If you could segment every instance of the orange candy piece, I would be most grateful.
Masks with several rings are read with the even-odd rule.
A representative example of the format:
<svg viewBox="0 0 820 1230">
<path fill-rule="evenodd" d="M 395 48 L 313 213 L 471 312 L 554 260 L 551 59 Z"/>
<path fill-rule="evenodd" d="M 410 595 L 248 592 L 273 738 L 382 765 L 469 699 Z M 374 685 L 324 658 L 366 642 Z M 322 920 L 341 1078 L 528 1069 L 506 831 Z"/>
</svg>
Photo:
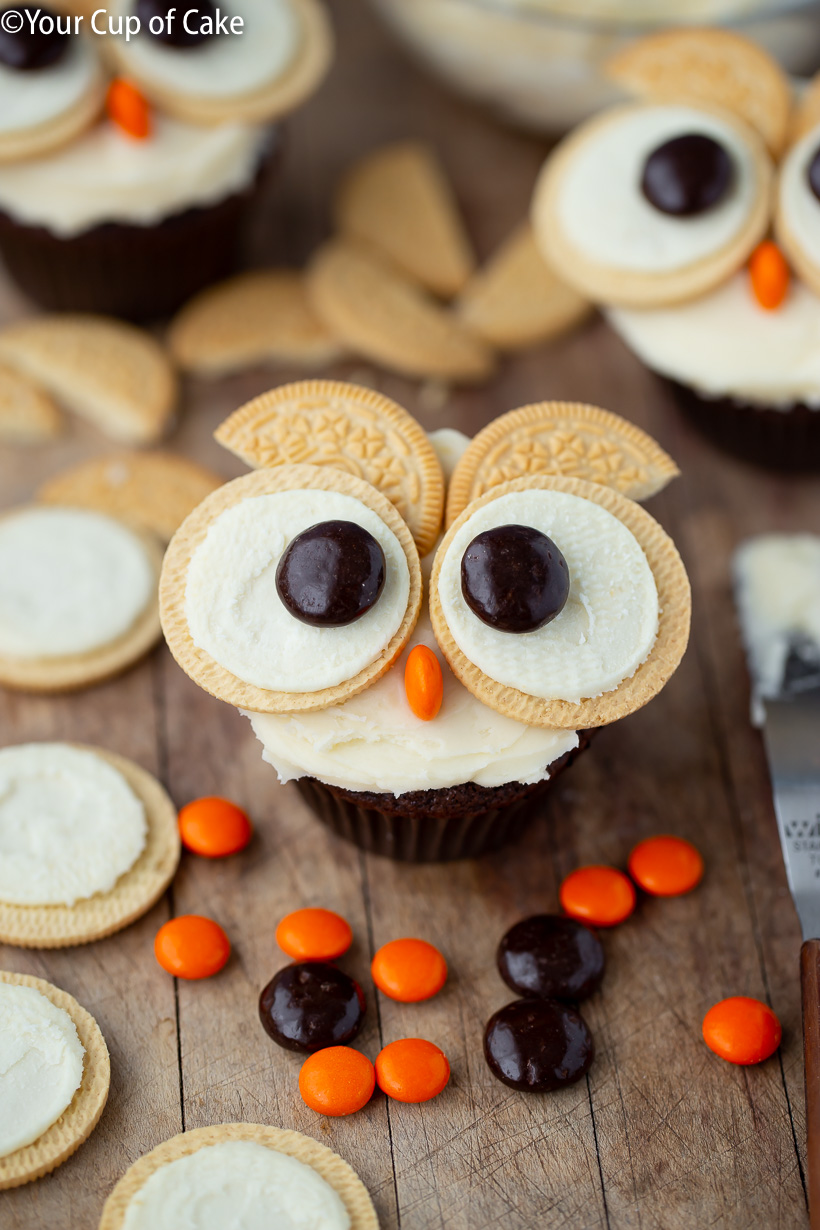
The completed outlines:
<svg viewBox="0 0 820 1230">
<path fill-rule="evenodd" d="M 689 892 L 696 887 L 702 878 L 704 869 L 702 856 L 691 843 L 675 836 L 665 835 L 646 839 L 635 846 L 630 855 L 628 865 L 630 875 L 643 890 L 652 895 L 666 897 L 681 895 Z"/>
<path fill-rule="evenodd" d="M 251 839 L 252 829 L 248 816 L 242 809 L 229 801 L 216 796 L 207 796 L 188 803 L 179 812 L 178 820 L 181 839 L 184 846 L 195 854 L 211 858 L 227 857 L 244 849 Z"/>
<path fill-rule="evenodd" d="M 374 1091 L 376 1077 L 373 1065 L 367 1057 L 352 1048 L 344 1046 L 333 1046 L 315 1052 L 304 1062 L 299 1075 L 299 1091 L 307 1106 L 320 1114 L 332 1117 L 344 1116 L 360 1110 L 370 1099 Z"/>
<path fill-rule="evenodd" d="M 278 924 L 275 935 L 276 941 L 280 948 L 295 961 L 333 961 L 345 953 L 352 943 L 352 930 L 344 918 L 332 911 L 320 908 L 303 908 L 287 915 Z"/>
<path fill-rule="evenodd" d="M 436 1097 L 445 1088 L 450 1076 L 450 1065 L 444 1053 L 431 1042 L 418 1038 L 407 1038 L 393 1042 L 382 1049 L 375 1062 L 376 1079 L 381 1090 L 395 1100 L 407 1103 L 420 1103 Z"/>
<path fill-rule="evenodd" d="M 161 927 L 155 938 L 154 948 L 156 959 L 163 969 L 176 977 L 191 980 L 209 977 L 220 971 L 226 963 L 230 954 L 230 943 L 223 929 L 213 920 L 197 915 L 183 915 L 170 920 Z"/>
<path fill-rule="evenodd" d="M 782 1033 L 780 1022 L 774 1012 L 764 1003 L 751 997 L 738 996 L 725 999 L 714 1005 L 707 1013 L 704 1019 L 702 1029 L 704 1041 L 713 1052 L 728 1062 L 740 1065 L 748 1065 L 762 1062 L 773 1054 L 780 1044 Z"/>
<path fill-rule="evenodd" d="M 560 894 L 561 906 L 569 916 L 594 926 L 607 927 L 619 924 L 631 915 L 636 905 L 635 889 L 626 875 L 617 869 L 601 865 L 590 865 L 580 868 L 571 874 L 561 883 Z"/>
<path fill-rule="evenodd" d="M 447 978 L 447 965 L 441 953 L 432 945 L 420 939 L 405 938 L 388 942 L 376 952 L 371 965 L 371 972 L 375 985 L 387 996 L 400 1002 L 410 1003 L 429 999 L 441 990 Z"/>
<path fill-rule="evenodd" d="M 137 87 L 123 78 L 115 78 L 109 85 L 106 97 L 106 110 L 109 118 L 131 137 L 140 140 L 148 138 L 151 134 L 151 121 L 149 104 Z"/>
<path fill-rule="evenodd" d="M 443 676 L 441 666 L 435 653 L 426 645 L 416 645 L 410 652 L 406 661 L 404 681 L 408 703 L 415 716 L 422 720 L 427 721 L 434 719 L 440 710 L 443 698 Z"/>
<path fill-rule="evenodd" d="M 761 307 L 769 311 L 775 310 L 783 303 L 789 290 L 790 278 L 789 266 L 779 247 L 771 239 L 760 243 L 752 254 L 749 264 L 750 279 L 755 298 Z"/>
</svg>

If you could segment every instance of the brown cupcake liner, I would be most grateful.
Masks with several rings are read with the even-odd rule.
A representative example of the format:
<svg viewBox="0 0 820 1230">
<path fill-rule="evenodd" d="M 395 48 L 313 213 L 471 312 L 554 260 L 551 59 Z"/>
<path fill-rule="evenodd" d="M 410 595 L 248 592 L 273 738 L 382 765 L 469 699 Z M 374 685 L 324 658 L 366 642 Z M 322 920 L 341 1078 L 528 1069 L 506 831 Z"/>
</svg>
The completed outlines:
<svg viewBox="0 0 820 1230">
<path fill-rule="evenodd" d="M 376 793 L 349 791 L 305 777 L 295 783 L 303 797 L 321 821 L 337 835 L 371 853 L 399 861 L 415 863 L 441 862 L 478 857 L 496 850 L 519 838 L 536 817 L 543 814 L 542 800 L 557 777 L 588 746 L 591 732 L 579 732 L 580 745 L 552 764 L 548 780 L 530 785 L 511 783 L 491 789 L 470 783 L 446 789 L 417 791 L 398 796 Z"/>
<path fill-rule="evenodd" d="M 142 322 L 172 314 L 186 301 L 209 284 L 229 276 L 239 266 L 244 230 L 261 196 L 265 193 L 279 158 L 280 137 L 274 134 L 253 182 L 247 188 L 209 206 L 189 208 L 151 225 L 105 223 L 65 239 L 43 227 L 24 225 L 0 210 L 0 254 L 10 276 L 26 295 L 46 310 L 102 313 Z"/>
<path fill-rule="evenodd" d="M 678 405 L 700 431 L 724 451 L 751 463 L 770 469 L 796 473 L 820 472 L 820 410 L 796 402 L 784 410 L 726 398 L 707 399 L 690 388 L 668 379 L 664 382 L 672 389 Z"/>
</svg>

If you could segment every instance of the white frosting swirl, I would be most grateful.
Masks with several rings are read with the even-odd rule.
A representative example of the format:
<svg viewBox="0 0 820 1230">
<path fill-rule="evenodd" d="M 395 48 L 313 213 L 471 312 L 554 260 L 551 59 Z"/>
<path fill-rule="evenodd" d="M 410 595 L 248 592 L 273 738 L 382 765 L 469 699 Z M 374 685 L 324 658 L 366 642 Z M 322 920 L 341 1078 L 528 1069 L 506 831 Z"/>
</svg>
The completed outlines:
<svg viewBox="0 0 820 1230">
<path fill-rule="evenodd" d="M 103 758 L 89 751 L 54 742 L 10 747 L 0 750 L 0 901 L 23 905 L 68 905 L 112 889 L 120 877 L 133 866 L 145 846 L 147 830 L 144 806 L 118 771 Z"/>
<path fill-rule="evenodd" d="M 85 1051 L 71 1017 L 34 987 L 0 982 L 0 1158 L 5 1157 L 37 1140 L 65 1111 L 82 1082 Z"/>
<path fill-rule="evenodd" d="M 711 293 L 681 305 L 647 310 L 611 308 L 605 313 L 611 325 L 649 368 L 695 389 L 705 397 L 729 397 L 770 407 L 787 409 L 797 401 L 820 409 L 820 298 L 800 280 L 793 278 L 786 301 L 775 311 L 766 311 L 757 304 L 745 269 Z"/>
<path fill-rule="evenodd" d="M 658 631 L 658 596 L 653 574 L 638 541 L 624 524 L 600 505 L 563 491 L 533 490 L 505 494 L 477 509 L 456 532 L 447 549 L 440 570 L 438 588 L 443 613 L 454 640 L 466 657 L 493 680 L 539 698 L 578 702 L 612 691 L 648 658 Z M 570 579 L 569 597 L 562 611 L 545 627 L 523 634 L 506 633 L 486 625 L 468 606 L 461 589 L 461 564 L 464 553 L 475 536 L 487 530 L 510 524 L 530 526 L 551 538 L 565 557 Z"/>
<path fill-rule="evenodd" d="M 625 271 L 656 274 L 671 273 L 710 257 L 725 247 L 742 229 L 756 203 L 756 180 L 753 154 L 734 128 L 719 118 L 690 106 L 637 106 L 622 112 L 577 148 L 563 175 L 559 209 L 560 223 L 566 235 L 579 252 L 602 265 Z M 669 216 L 651 205 L 642 192 L 641 181 L 646 160 L 655 149 L 671 139 L 688 134 L 702 134 L 713 138 L 731 154 L 734 170 L 733 186 L 719 203 L 704 213 L 689 217 Z"/>
<path fill-rule="evenodd" d="M 57 236 L 69 238 L 98 225 L 111 222 L 149 225 L 194 206 L 209 206 L 249 186 L 256 173 L 269 135 L 259 126 L 229 124 L 207 129 L 173 120 L 154 112 L 151 136 L 141 142 L 128 137 L 114 124 L 103 121 L 81 137 L 49 155 L 0 168 L 0 208 L 20 223 L 45 227 Z"/>
<path fill-rule="evenodd" d="M 89 652 L 106 645 L 128 632 L 156 593 L 157 578 L 142 541 L 128 527 L 102 514 L 74 508 L 28 508 L 0 519 L 0 654 L 15 661 L 60 657 Z"/>
<path fill-rule="evenodd" d="M 226 1141 L 202 1148 L 189 1155 L 173 1160 L 152 1173 L 128 1204 L 123 1221 L 123 1230 L 263 1230 L 279 1227 L 289 1230 L 349 1230 L 351 1220 L 338 1193 L 312 1167 L 292 1157 L 252 1141 Z"/>
<path fill-rule="evenodd" d="M 23 131 L 50 123 L 73 109 L 84 98 L 100 74 L 99 64 L 95 50 L 88 39 L 82 36 L 73 36 L 66 50 L 57 62 L 39 69 L 19 71 L 0 64 L 0 134 Z M 4 166 L 2 176 L 7 173 Z"/>
<path fill-rule="evenodd" d="M 395 535 L 376 513 L 352 496 L 333 491 L 310 489 L 280 492 L 242 500 L 216 517 L 191 560 L 186 578 L 185 608 L 190 634 L 195 644 L 238 678 L 257 687 L 278 691 L 308 693 L 337 685 L 356 676 L 379 657 L 401 625 L 409 600 L 410 576 L 405 552 Z M 352 521 L 366 529 L 381 546 L 385 559 L 385 584 L 375 605 L 353 623 L 340 627 L 311 626 L 294 617 L 281 602 L 275 583 L 277 565 L 289 544 L 304 530 L 328 520 Z"/>
<path fill-rule="evenodd" d="M 221 33 L 191 47 L 170 46 L 145 31 L 127 41 L 121 36 L 118 40 L 124 64 L 138 79 L 181 95 L 217 99 L 249 94 L 283 75 L 299 50 L 301 35 L 299 23 L 290 0 L 230 0 L 228 18 L 241 17 L 244 22 L 241 33 Z M 116 15 L 134 13 L 136 0 L 113 0 L 112 11 Z M 197 7 L 193 4 L 178 6 L 175 19 L 180 24 L 185 12 Z M 187 22 L 197 28 L 198 17 L 190 17 Z"/>
</svg>

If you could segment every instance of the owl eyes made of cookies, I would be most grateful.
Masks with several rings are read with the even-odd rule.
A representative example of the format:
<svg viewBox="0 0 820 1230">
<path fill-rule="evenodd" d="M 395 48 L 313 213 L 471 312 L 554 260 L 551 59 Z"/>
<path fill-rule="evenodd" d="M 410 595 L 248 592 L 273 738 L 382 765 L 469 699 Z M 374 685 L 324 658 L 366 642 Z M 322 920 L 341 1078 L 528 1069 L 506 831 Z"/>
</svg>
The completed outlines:
<svg viewBox="0 0 820 1230">
<path fill-rule="evenodd" d="M 820 124 L 816 124 L 790 148 L 782 163 L 778 179 L 775 224 L 776 238 L 793 268 L 816 294 L 820 294 Z"/>
<path fill-rule="evenodd" d="M 218 489 L 191 514 L 172 541 L 164 565 L 161 586 L 161 612 L 166 640 L 181 666 L 202 687 L 230 703 L 257 712 L 302 712 L 320 709 L 361 692 L 387 671 L 406 645 L 420 612 L 422 583 L 418 552 L 408 526 L 390 501 L 366 481 L 329 467 L 286 465 L 250 474 Z"/>
<path fill-rule="evenodd" d="M 106 80 L 98 56 L 89 38 L 79 32 L 75 19 L 37 6 L 18 6 L 4 9 L 4 20 L 0 25 L 0 163 L 41 155 L 64 144 L 85 130 L 101 111 L 104 101 Z"/>
<path fill-rule="evenodd" d="M 582 126 L 557 148 L 542 171 L 533 202 L 533 220 L 539 243 L 552 266 L 594 300 L 609 305 L 653 308 L 704 294 L 739 269 L 769 228 L 773 165 L 761 138 L 741 120 L 729 114 L 691 105 L 639 103 L 618 107 Z"/>
<path fill-rule="evenodd" d="M 320 0 L 231 0 L 217 7 L 212 0 L 197 0 L 189 6 L 168 0 L 110 0 L 110 30 L 126 30 L 129 18 L 138 32 L 127 37 L 123 32 L 104 39 L 103 50 L 119 73 L 135 83 L 149 101 L 171 116 L 195 124 L 211 125 L 226 122 L 262 122 L 274 120 L 298 105 L 315 90 L 328 68 L 332 53 L 332 37 L 329 21 Z"/>
<path fill-rule="evenodd" d="M 643 705 L 664 685 L 679 662 L 688 640 L 689 592 L 685 571 L 673 544 L 658 524 L 639 506 L 613 490 L 580 479 L 542 476 L 505 482 L 469 504 L 451 526 L 437 551 L 430 586 L 430 613 L 436 638 L 453 672 L 472 693 L 491 708 L 530 725 L 574 729 L 605 724 Z"/>
</svg>

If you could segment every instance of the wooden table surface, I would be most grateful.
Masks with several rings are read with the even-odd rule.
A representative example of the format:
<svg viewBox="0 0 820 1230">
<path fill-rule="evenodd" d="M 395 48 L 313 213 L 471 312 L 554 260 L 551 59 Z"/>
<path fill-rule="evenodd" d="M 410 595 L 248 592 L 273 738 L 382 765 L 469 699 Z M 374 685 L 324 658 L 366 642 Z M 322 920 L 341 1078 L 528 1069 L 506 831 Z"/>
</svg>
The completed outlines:
<svg viewBox="0 0 820 1230">
<path fill-rule="evenodd" d="M 491 386 L 453 394 L 441 408 L 418 387 L 354 362 L 334 374 L 376 383 L 433 428 L 450 424 L 472 432 L 503 411 L 544 397 L 587 400 L 625 415 L 653 433 L 681 465 L 683 476 L 649 506 L 681 547 L 694 587 L 694 627 L 689 652 L 673 681 L 647 709 L 601 733 L 592 750 L 556 784 L 541 820 L 519 845 L 482 861 L 414 868 L 367 856 L 327 833 L 291 787 L 280 788 L 244 718 L 190 683 L 163 648 L 118 681 L 58 700 L 0 692 L 0 739 L 5 743 L 50 739 L 82 740 L 125 754 L 160 776 L 178 804 L 205 793 L 224 793 L 250 810 L 257 834 L 245 854 L 216 864 L 185 855 L 172 890 L 143 920 L 108 940 L 69 951 L 0 951 L 0 967 L 44 977 L 70 992 L 97 1017 L 112 1054 L 112 1087 L 104 1118 L 88 1142 L 49 1178 L 0 1195 L 1 1230 L 94 1230 L 105 1198 L 126 1167 L 148 1149 L 183 1129 L 243 1119 L 301 1130 L 335 1149 L 357 1169 L 372 1193 L 383 1228 L 465 1230 L 581 1227 L 795 1227 L 807 1225 L 803 1162 L 804 1115 L 798 970 L 799 932 L 781 861 L 761 740 L 748 723 L 748 689 L 730 594 L 729 558 L 738 540 L 757 531 L 819 528 L 820 484 L 774 477 L 720 456 L 679 419 L 665 392 L 598 320 L 572 338 L 506 363 Z M 329 188 L 351 157 L 385 140 L 416 134 L 434 141 L 450 169 L 480 254 L 487 254 L 523 214 L 545 145 L 507 129 L 446 94 L 396 50 L 359 0 L 337 0 L 340 60 L 325 90 L 290 124 L 287 163 L 259 241 L 272 259 L 298 263 L 327 230 Z M 481 1057 L 482 1025 L 511 996 L 494 969 L 495 946 L 507 926 L 529 913 L 556 910 L 559 879 L 579 864 L 596 860 L 622 865 L 635 841 L 660 831 L 685 835 L 703 851 L 707 873 L 700 889 L 683 899 L 644 901 L 630 922 L 605 936 L 608 966 L 603 988 L 584 1008 L 598 1053 L 587 1080 L 561 1093 L 527 1097 L 495 1081 Z M 340 1120 L 322 1120 L 301 1103 L 295 1086 L 301 1058 L 276 1047 L 258 1025 L 258 991 L 285 962 L 273 939 L 283 913 L 308 903 L 337 909 L 352 922 L 356 943 L 342 964 L 367 987 L 370 1007 L 360 1047 L 372 1058 L 386 1042 L 408 1035 L 426 1036 L 444 1048 L 453 1067 L 449 1088 L 429 1105 L 404 1106 L 377 1095 L 362 1113 Z M 769 1001 L 784 1025 L 779 1055 L 750 1070 L 724 1064 L 701 1043 L 700 1024 L 709 1005 L 731 993 Z M 215 425 L 245 398 L 302 372 L 261 370 L 213 385 L 190 383 L 171 447 L 233 476 L 241 469 L 210 440 Z M 426 937 L 444 950 L 452 972 L 443 993 L 427 1004 L 402 1006 L 373 994 L 368 959 L 380 943 L 407 934 Z M 234 955 L 218 978 L 175 984 L 152 959 L 152 937 L 166 918 L 187 911 L 216 917 L 231 937 Z M 0 450 L 0 494 L 3 506 L 25 500 L 43 477 L 110 445 L 76 424 L 58 445 L 28 452 Z M 19 313 L 22 304 L 4 287 L 3 315 Z"/>
</svg>

